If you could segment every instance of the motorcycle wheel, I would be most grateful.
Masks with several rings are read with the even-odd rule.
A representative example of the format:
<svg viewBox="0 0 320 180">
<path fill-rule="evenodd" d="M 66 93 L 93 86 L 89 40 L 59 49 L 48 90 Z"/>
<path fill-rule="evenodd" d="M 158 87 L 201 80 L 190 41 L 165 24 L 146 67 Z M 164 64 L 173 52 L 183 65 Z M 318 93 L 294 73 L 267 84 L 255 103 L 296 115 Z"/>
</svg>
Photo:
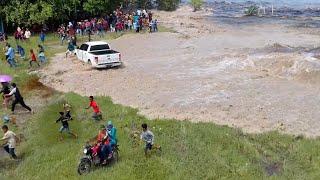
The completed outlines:
<svg viewBox="0 0 320 180">
<path fill-rule="evenodd" d="M 78 166 L 78 171 L 79 175 L 88 174 L 90 172 L 91 168 L 91 163 L 87 161 L 81 161 Z"/>
</svg>

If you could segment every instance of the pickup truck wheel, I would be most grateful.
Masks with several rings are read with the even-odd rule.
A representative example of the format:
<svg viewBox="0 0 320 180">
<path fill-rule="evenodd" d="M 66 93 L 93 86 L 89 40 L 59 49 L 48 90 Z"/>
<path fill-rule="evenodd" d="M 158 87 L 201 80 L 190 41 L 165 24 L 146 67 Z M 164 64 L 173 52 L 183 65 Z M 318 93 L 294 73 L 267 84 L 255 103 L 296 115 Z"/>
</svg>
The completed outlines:
<svg viewBox="0 0 320 180">
<path fill-rule="evenodd" d="M 122 62 L 121 65 L 120 65 L 115 68 L 120 69 L 126 68 L 125 67 L 125 66 Z"/>
</svg>

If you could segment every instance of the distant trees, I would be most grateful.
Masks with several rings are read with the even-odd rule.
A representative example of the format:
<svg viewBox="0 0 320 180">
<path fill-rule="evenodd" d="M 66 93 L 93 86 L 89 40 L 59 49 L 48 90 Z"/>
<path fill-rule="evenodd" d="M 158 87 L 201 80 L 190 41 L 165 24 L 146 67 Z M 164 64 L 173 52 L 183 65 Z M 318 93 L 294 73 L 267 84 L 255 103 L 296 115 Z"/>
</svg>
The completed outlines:
<svg viewBox="0 0 320 180">
<path fill-rule="evenodd" d="M 113 10 L 125 0 L 0 0 L 0 16 L 4 17 L 7 23 L 14 23 L 19 25 L 23 25 L 42 24 L 49 21 L 54 22 L 64 22 L 62 21 L 73 19 L 77 17 L 79 12 L 83 12 L 89 15 L 94 16 L 99 15 L 104 12 L 109 12 Z"/>
<path fill-rule="evenodd" d="M 40 1 L 31 3 L 28 1 L 15 0 L 11 0 L 9 1 L 4 2 L 6 3 L 0 5 L 0 13 L 4 15 L 7 22 L 12 22 L 18 24 L 25 24 L 29 25 L 35 23 L 43 23 L 53 16 L 53 6 L 50 4 L 44 1 Z"/>
<path fill-rule="evenodd" d="M 124 1 L 122 0 L 85 0 L 83 4 L 83 8 L 85 12 L 89 13 L 90 15 L 97 16 L 101 15 L 104 13 L 111 12 L 115 10 L 118 6 L 122 5 Z"/>
<path fill-rule="evenodd" d="M 180 1 L 181 0 L 157 0 L 156 3 L 157 3 L 158 9 L 167 11 L 171 11 L 176 10 L 179 5 Z"/>
<path fill-rule="evenodd" d="M 125 4 L 132 7 L 133 6 L 134 6 L 138 8 L 148 9 L 149 8 L 156 8 L 160 10 L 172 11 L 177 9 L 178 6 L 180 2 L 180 0 L 124 0 L 124 4 Z"/>
<path fill-rule="evenodd" d="M 144 8 L 157 8 L 161 10 L 165 10 L 170 11 L 175 10 L 178 6 L 181 0 L 0 0 L 0 16 L 8 23 L 13 23 L 16 25 L 26 25 L 41 24 L 49 22 L 64 22 L 68 20 L 74 19 L 81 16 L 97 16 L 112 12 L 114 10 L 119 6 L 130 6 Z"/>
<path fill-rule="evenodd" d="M 190 2 L 194 9 L 194 11 L 196 11 L 200 9 L 203 3 L 203 0 L 190 0 Z"/>
</svg>

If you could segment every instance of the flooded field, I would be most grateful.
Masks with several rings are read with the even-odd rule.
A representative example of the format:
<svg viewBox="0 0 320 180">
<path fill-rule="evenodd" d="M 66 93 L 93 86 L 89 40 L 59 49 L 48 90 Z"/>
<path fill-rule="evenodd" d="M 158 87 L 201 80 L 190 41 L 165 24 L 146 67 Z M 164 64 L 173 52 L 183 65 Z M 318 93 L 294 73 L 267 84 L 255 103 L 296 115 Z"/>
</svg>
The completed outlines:
<svg viewBox="0 0 320 180">
<path fill-rule="evenodd" d="M 247 17 L 227 17 L 233 21 L 237 18 L 241 18 L 245 22 L 252 22 L 248 25 L 244 23 L 240 26 L 235 23 L 229 23 L 220 17 L 209 16 L 212 12 L 202 15 L 200 11 L 192 14 L 192 8 L 184 7 L 175 12 L 169 13 L 157 12 L 159 20 L 166 26 L 175 28 L 178 33 L 131 34 L 110 42 L 113 48 L 121 52 L 125 64 L 125 68 L 100 71 L 94 70 L 76 60 L 65 60 L 63 55 L 58 55 L 48 68 L 43 71 L 42 82 L 64 92 L 74 91 L 84 95 L 110 95 L 115 102 L 139 108 L 141 113 L 152 118 L 175 118 L 181 120 L 189 120 L 194 122 L 205 121 L 241 128 L 247 132 L 263 132 L 273 130 L 278 130 L 292 134 L 303 134 L 309 136 L 320 136 L 320 125 L 316 125 L 320 116 L 319 106 L 320 73 L 319 46 L 320 33 L 313 27 L 298 27 L 300 22 L 294 19 Z"/>
</svg>

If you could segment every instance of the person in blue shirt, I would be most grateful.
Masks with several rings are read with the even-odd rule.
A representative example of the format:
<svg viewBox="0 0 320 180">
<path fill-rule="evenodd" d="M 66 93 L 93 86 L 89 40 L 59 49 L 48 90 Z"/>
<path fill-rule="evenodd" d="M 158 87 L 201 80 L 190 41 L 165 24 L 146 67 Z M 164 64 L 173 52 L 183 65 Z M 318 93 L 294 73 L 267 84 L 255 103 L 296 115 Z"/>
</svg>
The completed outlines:
<svg viewBox="0 0 320 180">
<path fill-rule="evenodd" d="M 39 44 L 38 47 L 38 57 L 41 63 L 45 63 L 46 62 L 46 58 L 44 52 L 44 47 L 43 46 Z"/>
<path fill-rule="evenodd" d="M 111 147 L 115 146 L 117 143 L 117 139 L 116 134 L 117 130 L 116 129 L 113 125 L 111 119 L 109 122 L 108 120 L 107 129 L 108 135 L 110 139 L 110 143 Z"/>
<path fill-rule="evenodd" d="M 45 38 L 46 36 L 44 32 L 42 31 L 41 30 L 40 37 L 39 35 L 40 39 L 40 42 L 41 40 L 42 44 L 44 44 Z"/>
<path fill-rule="evenodd" d="M 154 32 L 158 32 L 158 23 L 157 19 L 155 19 L 154 24 Z"/>
<path fill-rule="evenodd" d="M 66 58 L 67 58 L 69 54 L 74 55 L 75 53 L 75 47 L 73 43 L 69 40 L 66 54 Z"/>
<path fill-rule="evenodd" d="M 7 50 L 5 54 L 6 56 L 7 62 L 9 63 L 10 67 L 16 67 L 15 58 L 15 50 L 9 45 L 11 44 L 7 44 Z"/>
<path fill-rule="evenodd" d="M 21 59 L 25 59 L 25 51 L 23 47 L 19 45 L 17 45 L 17 50 L 21 58 Z"/>
</svg>

